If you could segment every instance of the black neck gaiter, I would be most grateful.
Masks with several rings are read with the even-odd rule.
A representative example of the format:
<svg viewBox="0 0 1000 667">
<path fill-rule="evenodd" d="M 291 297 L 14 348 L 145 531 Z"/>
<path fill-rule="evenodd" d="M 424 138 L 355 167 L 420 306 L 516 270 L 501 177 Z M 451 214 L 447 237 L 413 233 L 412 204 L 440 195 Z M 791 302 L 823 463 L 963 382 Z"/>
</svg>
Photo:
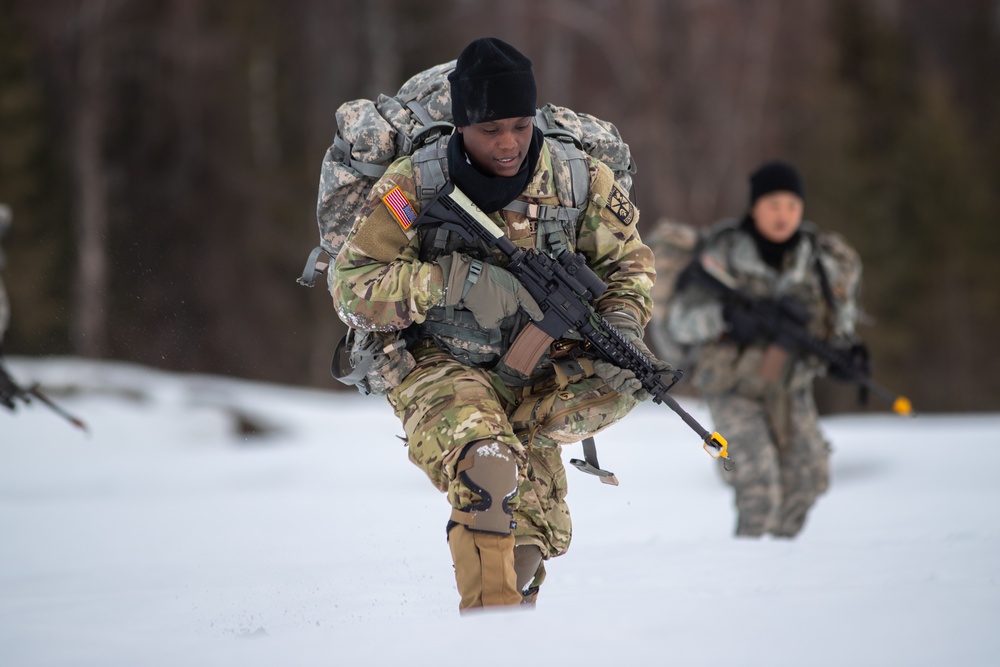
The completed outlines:
<svg viewBox="0 0 1000 667">
<path fill-rule="evenodd" d="M 783 269 L 784 260 L 787 253 L 797 247 L 801 237 L 801 230 L 797 229 L 795 233 L 784 242 L 776 243 L 764 238 L 757 229 L 752 216 L 748 213 L 743 218 L 740 226 L 752 236 L 760 256 L 766 264 L 779 271 Z"/>
<path fill-rule="evenodd" d="M 448 147 L 448 166 L 450 179 L 478 206 L 486 213 L 492 213 L 501 209 L 519 196 L 524 190 L 536 167 L 540 154 L 543 138 L 541 131 L 536 127 L 533 131 L 533 136 L 526 158 L 518 172 L 514 176 L 508 177 L 493 176 L 486 174 L 473 164 L 466 154 L 462 135 L 456 131 L 451 137 Z"/>
</svg>

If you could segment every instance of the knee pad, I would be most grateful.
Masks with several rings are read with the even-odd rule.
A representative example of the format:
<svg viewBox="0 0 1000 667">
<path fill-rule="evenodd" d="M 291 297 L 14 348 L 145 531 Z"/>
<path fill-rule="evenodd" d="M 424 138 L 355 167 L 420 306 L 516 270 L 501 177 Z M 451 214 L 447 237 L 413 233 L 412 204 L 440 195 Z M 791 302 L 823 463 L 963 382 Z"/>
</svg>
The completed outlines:
<svg viewBox="0 0 1000 667">
<path fill-rule="evenodd" d="M 462 483 L 481 497 L 482 501 L 464 510 L 453 509 L 451 520 L 474 531 L 510 534 L 517 524 L 513 520 L 513 513 L 508 504 L 509 500 L 516 495 L 518 484 L 518 470 L 515 456 L 507 445 L 495 440 L 479 440 L 466 445 L 456 467 Z"/>
</svg>

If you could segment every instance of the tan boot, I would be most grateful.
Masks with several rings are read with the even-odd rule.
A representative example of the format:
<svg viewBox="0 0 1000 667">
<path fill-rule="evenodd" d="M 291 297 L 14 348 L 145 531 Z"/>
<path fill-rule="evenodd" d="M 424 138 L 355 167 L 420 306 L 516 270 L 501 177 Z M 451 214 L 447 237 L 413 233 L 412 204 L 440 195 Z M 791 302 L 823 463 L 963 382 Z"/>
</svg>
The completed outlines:
<svg viewBox="0 0 1000 667">
<path fill-rule="evenodd" d="M 461 597 L 460 612 L 481 607 L 519 605 L 523 597 L 517 587 L 517 579 L 514 567 L 514 536 L 472 531 L 461 525 L 455 525 L 449 533 L 449 544 L 455 566 L 456 580 Z"/>
</svg>

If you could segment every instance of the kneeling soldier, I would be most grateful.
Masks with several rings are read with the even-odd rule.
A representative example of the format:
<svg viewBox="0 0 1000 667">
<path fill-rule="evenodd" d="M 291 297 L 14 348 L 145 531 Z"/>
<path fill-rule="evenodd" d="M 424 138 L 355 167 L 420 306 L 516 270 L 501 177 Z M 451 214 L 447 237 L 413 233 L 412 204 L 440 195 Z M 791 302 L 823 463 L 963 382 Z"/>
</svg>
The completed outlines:
<svg viewBox="0 0 1000 667">
<path fill-rule="evenodd" d="M 632 373 L 586 357 L 576 340 L 556 340 L 529 377 L 512 371 L 503 358 L 521 329 L 542 314 L 536 302 L 504 267 L 505 258 L 466 243 L 458 234 L 411 225 L 419 209 L 420 151 L 394 162 L 373 189 L 335 263 L 331 288 L 339 315 L 355 329 L 385 332 L 400 331 L 417 364 L 387 395 L 404 428 L 411 459 L 448 498 L 452 508 L 447 529 L 463 609 L 533 602 L 544 575 L 543 561 L 566 552 L 572 535 L 560 445 L 578 442 L 622 418 L 645 396 Z M 567 249 L 584 254 L 590 267 L 610 286 L 595 308 L 642 348 L 643 328 L 650 315 L 654 260 L 635 229 L 638 213 L 605 164 L 579 153 L 587 167 L 589 193 L 576 209 L 560 202 L 556 180 L 569 169 L 557 157 L 557 146 L 534 126 L 536 89 L 530 61 L 509 44 L 491 38 L 475 40 L 461 53 L 450 79 L 455 126 L 441 163 L 448 177 L 517 244 L 554 254 Z M 540 220 L 544 212 L 565 214 Z"/>
</svg>

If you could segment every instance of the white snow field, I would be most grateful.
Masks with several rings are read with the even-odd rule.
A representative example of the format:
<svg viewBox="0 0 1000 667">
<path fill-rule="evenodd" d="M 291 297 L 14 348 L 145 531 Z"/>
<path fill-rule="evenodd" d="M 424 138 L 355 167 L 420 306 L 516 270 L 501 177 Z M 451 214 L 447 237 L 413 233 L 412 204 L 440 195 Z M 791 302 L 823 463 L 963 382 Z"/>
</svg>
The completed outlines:
<svg viewBox="0 0 1000 667">
<path fill-rule="evenodd" d="M 569 554 L 548 563 L 548 576 L 535 611 L 510 610 L 461 616 L 445 536 L 448 504 L 407 459 L 399 425 L 384 399 L 195 375 L 173 374 L 126 364 L 57 359 L 14 359 L 9 366 L 20 382 L 41 381 L 55 399 L 90 423 L 89 438 L 36 402 L 12 415 L 0 408 L 0 665 L 94 665 L 99 666 L 418 665 L 796 665 L 1000 665 L 1000 414 L 896 417 L 889 413 L 834 417 L 823 421 L 834 448 L 832 489 L 815 507 L 804 532 L 796 540 L 736 540 L 731 495 L 693 434 L 666 407 L 646 404 L 597 439 L 602 463 L 622 481 L 617 489 L 570 468 L 570 496 L 576 532 Z M 681 399 L 706 424 L 707 413 L 698 401 Z M 566 448 L 564 458 L 580 456 L 579 445 Z M 243 435 L 249 422 L 265 434 Z"/>
</svg>

